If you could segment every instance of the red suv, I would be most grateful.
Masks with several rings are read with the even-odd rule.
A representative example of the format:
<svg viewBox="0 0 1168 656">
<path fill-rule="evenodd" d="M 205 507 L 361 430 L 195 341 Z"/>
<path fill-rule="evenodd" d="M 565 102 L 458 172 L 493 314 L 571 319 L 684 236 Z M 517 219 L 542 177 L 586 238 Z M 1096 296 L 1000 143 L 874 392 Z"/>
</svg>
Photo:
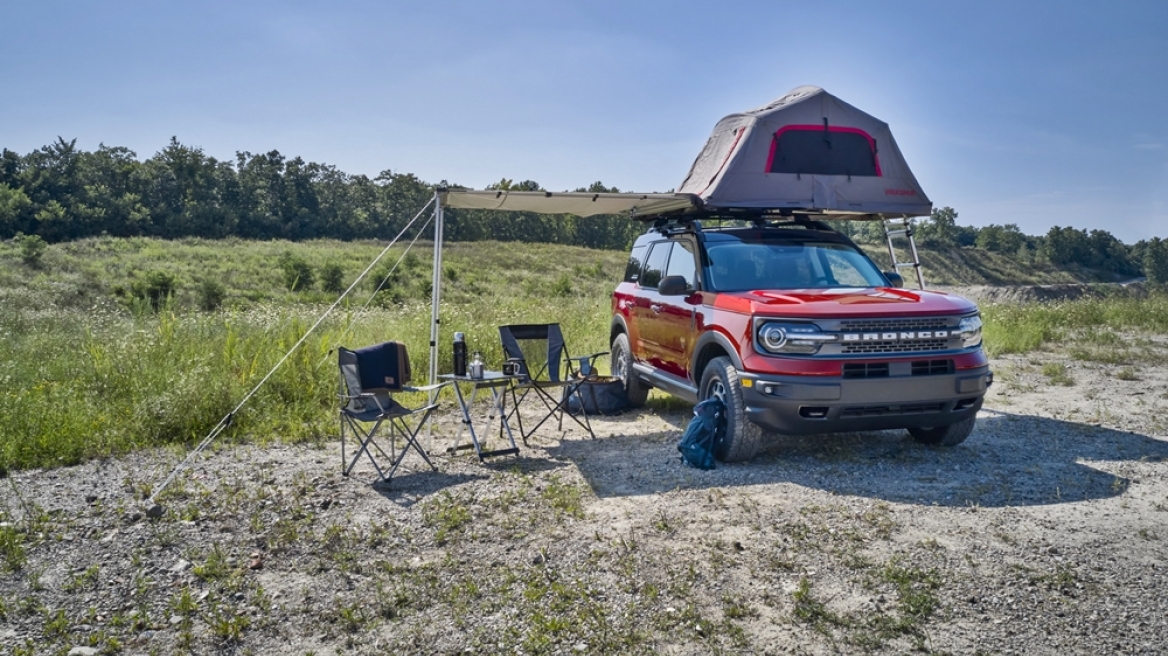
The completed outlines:
<svg viewBox="0 0 1168 656">
<path fill-rule="evenodd" d="M 818 221 L 797 220 L 778 223 L 761 214 L 732 227 L 704 227 L 695 218 L 661 219 L 634 243 L 623 280 L 612 295 L 611 348 L 614 374 L 622 378 L 632 405 L 642 405 L 652 387 L 692 402 L 719 396 L 727 407 L 727 426 L 714 456 L 726 462 L 749 460 L 761 446 L 764 429 L 784 434 L 806 434 L 905 428 L 916 440 L 928 444 L 957 445 L 969 436 L 992 376 L 982 344 L 980 315 L 974 302 L 946 293 L 904 289 L 899 274 L 882 272 L 849 238 Z"/>
</svg>

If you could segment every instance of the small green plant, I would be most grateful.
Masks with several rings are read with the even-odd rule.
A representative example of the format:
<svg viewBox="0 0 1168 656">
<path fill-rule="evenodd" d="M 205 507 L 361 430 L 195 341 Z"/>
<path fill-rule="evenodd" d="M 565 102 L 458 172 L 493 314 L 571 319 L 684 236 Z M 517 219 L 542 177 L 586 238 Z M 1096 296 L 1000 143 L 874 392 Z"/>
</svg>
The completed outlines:
<svg viewBox="0 0 1168 656">
<path fill-rule="evenodd" d="M 14 239 L 19 246 L 22 260 L 25 264 L 34 267 L 40 266 L 43 255 L 47 248 L 47 244 L 41 236 L 37 235 L 25 235 L 19 232 Z"/>
<path fill-rule="evenodd" d="M 69 592 L 77 592 L 95 587 L 98 581 L 100 572 L 100 567 L 96 564 L 90 566 L 83 571 L 75 575 L 63 588 Z"/>
<path fill-rule="evenodd" d="M 572 279 L 568 273 L 563 273 L 553 282 L 548 290 L 548 294 L 554 297 L 566 297 L 571 296 L 573 292 Z"/>
<path fill-rule="evenodd" d="M 1133 381 L 1140 380 L 1135 370 L 1131 367 L 1123 367 L 1116 372 L 1116 378 L 1125 381 Z"/>
<path fill-rule="evenodd" d="M 213 545 L 211 550 L 203 564 L 195 565 L 192 570 L 195 575 L 205 581 L 213 581 L 222 579 L 227 577 L 231 572 L 226 555 L 217 541 Z"/>
<path fill-rule="evenodd" d="M 459 531 L 471 521 L 471 515 L 469 509 L 448 492 L 443 492 L 442 496 L 429 504 L 424 511 L 425 522 L 436 528 L 434 539 L 439 544 L 444 544 L 448 541 L 452 534 Z"/>
<path fill-rule="evenodd" d="M 1074 380 L 1069 373 L 1065 364 L 1057 362 L 1047 362 L 1042 365 L 1042 372 L 1051 384 L 1063 386 L 1070 386 L 1074 385 Z"/>
<path fill-rule="evenodd" d="M 805 576 L 800 578 L 796 588 L 792 595 L 794 602 L 794 616 L 799 620 L 811 626 L 813 630 L 827 636 L 831 637 L 833 628 L 847 626 L 847 620 L 839 615 L 827 609 L 826 605 L 812 594 L 811 581 Z"/>
<path fill-rule="evenodd" d="M 584 513 L 582 498 L 583 492 L 579 486 L 562 483 L 558 477 L 553 476 L 541 493 L 542 498 L 549 503 L 556 512 L 558 517 L 567 515 L 576 518 L 584 518 Z"/>
<path fill-rule="evenodd" d="M 24 536 L 14 525 L 0 526 L 0 553 L 3 557 L 3 570 L 11 572 L 21 571 L 27 562 L 27 555 L 24 545 Z"/>
</svg>

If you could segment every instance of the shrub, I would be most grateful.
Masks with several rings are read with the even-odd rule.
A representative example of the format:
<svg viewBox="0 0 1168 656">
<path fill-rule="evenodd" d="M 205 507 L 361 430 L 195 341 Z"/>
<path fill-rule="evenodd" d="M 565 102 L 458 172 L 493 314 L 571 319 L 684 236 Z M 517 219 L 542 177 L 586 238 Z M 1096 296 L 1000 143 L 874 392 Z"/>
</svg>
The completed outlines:
<svg viewBox="0 0 1168 656">
<path fill-rule="evenodd" d="M 279 264 L 282 270 L 285 287 L 291 291 L 301 291 L 311 289 L 315 282 L 313 268 L 305 259 L 289 251 L 285 251 L 281 256 Z"/>
<path fill-rule="evenodd" d="M 331 262 L 323 266 L 321 270 L 321 286 L 324 291 L 336 294 L 343 292 L 346 288 L 343 268 L 339 263 Z"/>
<path fill-rule="evenodd" d="M 19 246 L 23 262 L 30 266 L 37 266 L 41 263 L 41 259 L 47 247 L 47 243 L 38 235 L 26 235 L 19 233 L 14 237 Z"/>
<path fill-rule="evenodd" d="M 213 311 L 220 308 L 226 296 L 226 287 L 221 283 L 215 280 L 209 279 L 205 279 L 200 283 L 199 294 L 199 300 L 200 308 L 205 311 Z"/>
<path fill-rule="evenodd" d="M 136 298 L 148 301 L 152 309 L 158 310 L 173 297 L 176 286 L 176 279 L 173 274 L 162 271 L 152 271 L 147 273 L 143 280 L 135 281 L 131 287 L 132 295 Z"/>
</svg>

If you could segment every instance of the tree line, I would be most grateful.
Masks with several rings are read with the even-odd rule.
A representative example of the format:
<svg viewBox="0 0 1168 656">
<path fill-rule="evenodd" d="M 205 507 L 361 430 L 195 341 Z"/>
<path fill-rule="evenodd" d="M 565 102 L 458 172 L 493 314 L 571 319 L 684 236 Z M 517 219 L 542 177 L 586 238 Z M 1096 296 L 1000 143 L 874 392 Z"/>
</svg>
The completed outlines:
<svg viewBox="0 0 1168 656">
<path fill-rule="evenodd" d="M 51 243 L 97 236 L 150 236 L 171 239 L 182 237 L 304 240 L 321 238 L 385 240 L 399 234 L 433 195 L 436 186 L 459 187 L 445 180 L 433 185 L 410 174 L 387 170 L 374 177 L 346 174 L 333 166 L 286 157 L 275 150 L 265 153 L 237 152 L 234 161 L 221 161 L 173 138 L 164 149 L 143 162 L 128 148 L 102 145 L 90 153 L 77 148 L 74 141 L 58 140 L 23 156 L 6 148 L 0 155 L 0 239 L 31 234 Z M 445 238 L 454 241 L 496 240 L 562 243 L 598 248 L 624 248 L 644 227 L 618 216 L 588 218 L 518 213 L 503 216 L 489 211 L 449 209 L 445 214 Z M 492 187 L 522 190 L 542 190 L 536 181 L 515 182 L 504 179 Z M 614 192 L 618 189 L 597 182 L 574 191 Z"/>
<path fill-rule="evenodd" d="M 90 153 L 59 137 L 56 141 L 24 156 L 5 148 L 0 155 L 0 239 L 31 235 L 52 243 L 102 235 L 131 236 L 308 240 L 318 238 L 387 240 L 399 234 L 431 197 L 436 186 L 459 187 L 446 181 L 431 185 L 412 174 L 387 170 L 374 177 L 347 174 L 330 165 L 289 158 L 274 150 L 260 154 L 237 152 L 234 161 L 221 161 L 174 138 L 160 151 L 142 162 L 130 149 L 102 145 Z M 1026 263 L 1038 257 L 1057 265 L 1075 264 L 1124 276 L 1146 275 L 1153 282 L 1168 282 L 1168 241 L 1157 237 L 1128 246 L 1106 231 L 1054 226 L 1043 236 L 1026 236 L 1016 224 L 993 224 L 980 228 L 958 225 L 954 208 L 940 207 L 916 228 L 922 244 L 938 247 L 976 247 L 1005 254 Z M 452 209 L 446 212 L 446 238 L 453 241 L 491 240 L 559 243 L 606 249 L 624 249 L 644 226 L 621 216 L 581 218 L 567 216 Z M 840 221 L 836 226 L 853 237 L 879 238 L 878 224 Z M 504 179 L 489 188 L 528 191 L 544 190 L 537 182 Z M 619 192 L 597 182 L 573 191 Z"/>
<path fill-rule="evenodd" d="M 991 224 L 980 228 L 958 225 L 958 212 L 950 207 L 935 208 L 930 217 L 914 227 L 914 236 L 918 243 L 935 248 L 978 248 L 1002 254 L 1024 263 L 1043 260 L 1059 266 L 1076 265 L 1125 277 L 1146 276 L 1151 282 L 1168 283 L 1168 240 L 1155 237 L 1127 246 L 1106 230 L 1053 226 L 1045 235 L 1033 236 L 1024 234 L 1017 224 Z M 866 239 L 883 239 L 879 224 L 852 222 L 848 225 L 836 225 L 851 236 Z"/>
</svg>

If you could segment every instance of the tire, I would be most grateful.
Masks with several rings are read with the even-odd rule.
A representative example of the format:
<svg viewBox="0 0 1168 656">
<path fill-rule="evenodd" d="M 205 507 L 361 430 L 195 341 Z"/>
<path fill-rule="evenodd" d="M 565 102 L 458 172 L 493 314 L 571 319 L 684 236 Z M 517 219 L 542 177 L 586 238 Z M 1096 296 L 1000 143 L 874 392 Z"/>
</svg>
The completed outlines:
<svg viewBox="0 0 1168 656">
<path fill-rule="evenodd" d="M 751 460 L 758 452 L 762 439 L 762 428 L 745 418 L 745 407 L 741 386 L 737 371 L 729 357 L 722 356 L 713 359 L 707 365 L 702 374 L 699 397 L 704 400 L 714 397 L 720 398 L 725 406 L 725 428 L 722 439 L 715 443 L 714 457 L 721 462 L 739 462 Z"/>
<path fill-rule="evenodd" d="M 633 362 L 627 334 L 621 333 L 613 340 L 610 352 L 610 368 L 613 376 L 623 380 L 624 390 L 630 407 L 640 407 L 644 405 L 648 397 L 649 387 L 637 377 L 632 367 Z"/>
<path fill-rule="evenodd" d="M 976 416 L 971 416 L 964 420 L 952 425 L 923 428 L 907 428 L 908 432 L 917 442 L 928 445 L 955 446 L 963 442 L 971 433 L 975 424 Z"/>
</svg>

